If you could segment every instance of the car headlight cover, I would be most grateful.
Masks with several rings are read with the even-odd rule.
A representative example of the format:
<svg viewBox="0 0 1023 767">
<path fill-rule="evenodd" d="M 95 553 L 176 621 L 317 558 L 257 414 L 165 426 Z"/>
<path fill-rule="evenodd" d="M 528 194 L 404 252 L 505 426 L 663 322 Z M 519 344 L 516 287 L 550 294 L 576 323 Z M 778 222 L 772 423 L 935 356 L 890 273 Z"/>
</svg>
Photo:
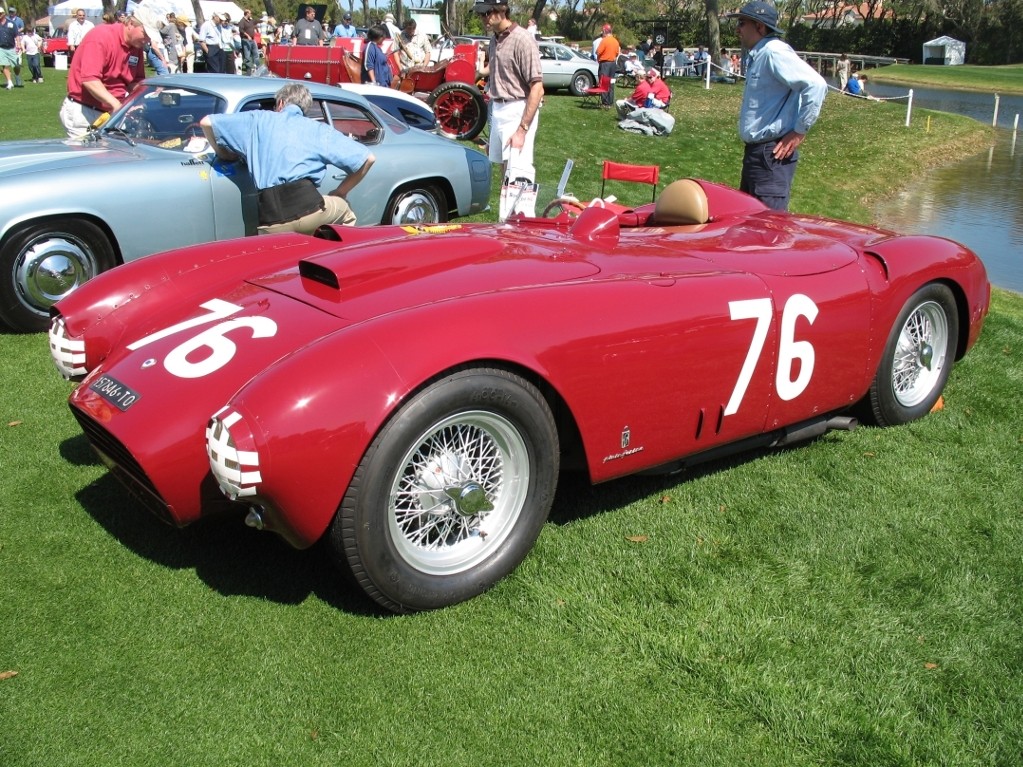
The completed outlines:
<svg viewBox="0 0 1023 767">
<path fill-rule="evenodd" d="M 255 495 L 262 480 L 259 470 L 259 457 L 256 449 L 243 449 L 254 447 L 254 440 L 250 431 L 239 413 L 225 406 L 211 418 L 206 429 L 207 452 L 212 473 L 223 493 L 231 500 L 238 500 Z"/>
<path fill-rule="evenodd" d="M 49 342 L 51 357 L 60 374 L 67 379 L 79 378 L 87 374 L 85 343 L 83 339 L 73 338 L 67 330 L 63 317 L 57 315 L 52 319 L 49 331 Z"/>
</svg>

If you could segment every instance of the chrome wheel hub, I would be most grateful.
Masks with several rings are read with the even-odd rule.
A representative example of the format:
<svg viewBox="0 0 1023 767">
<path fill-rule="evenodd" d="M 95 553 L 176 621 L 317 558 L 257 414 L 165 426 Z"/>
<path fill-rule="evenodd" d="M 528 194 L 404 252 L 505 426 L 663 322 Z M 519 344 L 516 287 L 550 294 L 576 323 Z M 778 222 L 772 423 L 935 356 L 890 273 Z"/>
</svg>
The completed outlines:
<svg viewBox="0 0 1023 767">
<path fill-rule="evenodd" d="M 73 238 L 53 235 L 32 242 L 21 256 L 16 274 L 16 280 L 26 305 L 34 310 L 43 312 L 87 280 L 95 276 L 97 271 L 94 258 L 82 244 Z"/>
</svg>

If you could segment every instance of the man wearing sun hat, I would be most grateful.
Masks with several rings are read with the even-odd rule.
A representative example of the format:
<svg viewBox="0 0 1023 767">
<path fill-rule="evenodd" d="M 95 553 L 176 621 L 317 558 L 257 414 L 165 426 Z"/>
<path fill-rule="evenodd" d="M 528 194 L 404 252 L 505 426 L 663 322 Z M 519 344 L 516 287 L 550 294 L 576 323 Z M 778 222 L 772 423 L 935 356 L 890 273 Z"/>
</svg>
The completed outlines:
<svg viewBox="0 0 1023 767">
<path fill-rule="evenodd" d="M 787 210 L 798 157 L 798 148 L 817 119 L 827 91 L 827 85 L 823 78 L 798 56 L 790 46 L 778 38 L 783 33 L 778 24 L 778 11 L 771 5 L 761 0 L 753 0 L 727 18 L 737 18 L 739 40 L 746 52 L 746 82 L 738 123 L 739 136 L 745 144 L 740 190 L 751 194 L 772 209 Z"/>
</svg>

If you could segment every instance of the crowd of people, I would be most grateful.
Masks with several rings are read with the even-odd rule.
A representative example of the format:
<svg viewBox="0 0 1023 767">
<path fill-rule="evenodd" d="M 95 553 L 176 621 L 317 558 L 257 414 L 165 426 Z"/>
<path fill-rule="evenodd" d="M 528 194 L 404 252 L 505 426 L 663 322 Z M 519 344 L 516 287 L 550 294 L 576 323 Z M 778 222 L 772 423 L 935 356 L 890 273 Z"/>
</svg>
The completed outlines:
<svg viewBox="0 0 1023 767">
<path fill-rule="evenodd" d="M 363 32 L 354 26 L 349 12 L 333 28 L 318 18 L 314 6 L 305 6 L 302 18 L 279 25 L 265 14 L 257 22 L 248 8 L 235 25 L 228 15 L 215 13 L 196 31 L 188 20 L 169 13 L 164 20 L 119 14 L 96 26 L 79 12 L 68 28 L 69 67 L 68 94 L 60 112 L 69 137 L 78 136 L 119 106 L 145 74 L 145 59 L 159 72 L 193 71 L 196 48 L 202 51 L 207 72 L 254 73 L 270 44 L 330 45 L 334 38 L 364 37 L 363 80 L 389 86 L 393 74 L 383 50 L 383 40 L 391 38 L 402 70 L 431 62 L 432 45 L 411 18 L 399 30 L 391 13 Z M 762 0 L 753 0 L 728 17 L 737 19 L 737 34 L 746 55 L 741 63 L 724 49 L 715 62 L 701 45 L 691 59 L 698 74 L 715 63 L 725 75 L 742 73 L 747 78 L 737 128 L 745 146 L 740 187 L 774 209 L 786 210 L 800 145 L 819 114 L 828 87 L 822 77 L 782 40 L 776 7 Z M 501 166 L 502 178 L 535 181 L 534 146 L 543 91 L 536 24 L 521 26 L 510 18 L 507 0 L 476 0 L 473 10 L 491 39 L 482 75 L 489 77 L 490 113 L 489 159 Z M 627 98 L 615 101 L 611 88 L 603 98 L 623 119 L 638 109 L 666 109 L 672 96 L 655 63 L 660 49 L 649 38 L 634 50 L 623 49 L 608 23 L 592 46 L 601 76 L 613 79 L 622 72 L 635 76 L 637 86 Z M 37 58 L 41 40 L 16 17 L 15 8 L 0 9 L 0 63 L 9 89 L 20 84 L 20 54 L 28 54 L 33 83 L 43 80 Z M 843 55 L 837 69 L 845 93 L 866 97 L 864 75 L 851 73 L 847 56 Z M 218 137 L 223 149 L 243 153 L 241 146 L 231 144 L 224 134 Z"/>
</svg>

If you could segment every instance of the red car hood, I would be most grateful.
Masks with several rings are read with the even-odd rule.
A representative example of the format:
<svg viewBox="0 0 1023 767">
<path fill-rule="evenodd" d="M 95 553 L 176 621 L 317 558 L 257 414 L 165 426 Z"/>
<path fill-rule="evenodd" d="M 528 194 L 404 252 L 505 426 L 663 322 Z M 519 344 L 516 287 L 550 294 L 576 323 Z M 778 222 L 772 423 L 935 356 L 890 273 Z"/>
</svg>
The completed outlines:
<svg viewBox="0 0 1023 767">
<path fill-rule="evenodd" d="M 357 322 L 402 309 L 469 295 L 579 279 L 599 273 L 600 267 L 586 260 L 564 258 L 565 243 L 552 238 L 547 248 L 532 235 L 527 241 L 514 229 L 470 230 L 454 225 L 439 228 L 447 229 L 442 239 L 423 234 L 417 247 L 410 247 L 411 226 L 398 236 L 380 239 L 380 233 L 344 230 L 343 241 L 325 251 L 322 247 L 299 260 L 297 265 L 250 281 L 255 285 L 302 302 L 334 316 Z"/>
</svg>

